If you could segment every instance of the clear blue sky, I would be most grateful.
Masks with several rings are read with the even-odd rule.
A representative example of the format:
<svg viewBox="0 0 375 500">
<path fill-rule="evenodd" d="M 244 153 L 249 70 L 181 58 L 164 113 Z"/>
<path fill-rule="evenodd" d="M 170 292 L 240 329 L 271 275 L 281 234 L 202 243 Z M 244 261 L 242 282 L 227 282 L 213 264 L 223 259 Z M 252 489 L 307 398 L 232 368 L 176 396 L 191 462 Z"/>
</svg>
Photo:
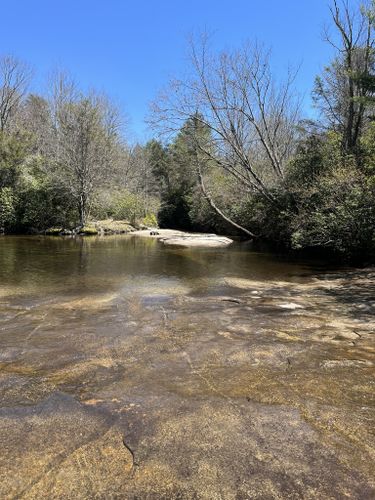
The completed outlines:
<svg viewBox="0 0 375 500">
<path fill-rule="evenodd" d="M 309 109 L 310 94 L 314 77 L 330 58 L 331 50 L 322 40 L 322 27 L 329 21 L 328 0 L 147 0 L 0 0 L 2 22 L 0 42 L 0 54 L 11 53 L 27 61 L 34 67 L 36 75 L 34 86 L 36 90 L 41 89 L 49 72 L 58 66 L 67 69 L 84 88 L 93 87 L 105 92 L 115 99 L 129 116 L 133 139 L 143 140 L 149 136 L 144 121 L 149 103 L 169 78 L 182 72 L 186 63 L 186 39 L 190 33 L 205 30 L 214 34 L 214 44 L 219 48 L 233 47 L 248 39 L 256 39 L 272 46 L 275 63 L 278 69 L 285 67 L 290 63 L 302 64 L 297 82 L 300 91 L 306 95 L 305 108 Z"/>
</svg>

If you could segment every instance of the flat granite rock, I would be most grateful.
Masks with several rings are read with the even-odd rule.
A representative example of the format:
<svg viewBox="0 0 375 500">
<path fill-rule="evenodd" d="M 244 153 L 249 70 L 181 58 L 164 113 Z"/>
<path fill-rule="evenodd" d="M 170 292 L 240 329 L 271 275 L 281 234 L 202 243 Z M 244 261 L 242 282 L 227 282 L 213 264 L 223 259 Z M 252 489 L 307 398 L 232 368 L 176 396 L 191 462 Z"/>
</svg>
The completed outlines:
<svg viewBox="0 0 375 500">
<path fill-rule="evenodd" d="M 30 499 L 51 498 L 92 498 L 95 492 L 95 498 L 111 498 L 127 484 L 133 467 L 133 459 L 129 450 L 123 444 L 124 437 L 113 424 L 113 419 L 110 415 L 101 413 L 94 407 L 82 405 L 72 397 L 58 391 L 36 405 L 0 409 L 0 439 L 2 450 L 0 461 L 0 468 L 2 479 L 0 483 L 0 498 L 26 498 Z"/>
<path fill-rule="evenodd" d="M 145 237 L 152 237 L 158 239 L 164 244 L 169 246 L 188 247 L 208 247 L 213 248 L 226 247 L 233 243 L 232 239 L 214 234 L 194 233 L 190 233 L 179 231 L 164 229 L 157 229 L 153 230 L 145 230 L 137 231 L 134 235 Z"/>
<path fill-rule="evenodd" d="M 227 249 L 217 251 L 161 247 L 161 242 L 130 237 L 86 240 L 25 238 L 0 241 L 10 246 L 0 256 L 7 255 L 5 279 L 0 288 L 0 499 L 38 500 L 42 499 L 209 500 L 243 500 L 254 499 L 305 500 L 375 499 L 374 315 L 370 312 L 374 301 L 375 272 L 371 269 L 336 272 L 329 274 L 290 264 Z M 185 233 L 158 230 L 157 238 L 178 238 Z M 23 280 L 18 279 L 23 268 L 27 271 Z M 8 272 L 15 276 L 8 282 Z"/>
<path fill-rule="evenodd" d="M 173 238 L 166 238 L 160 240 L 166 245 L 171 246 L 194 247 L 225 247 L 231 244 L 234 241 L 225 237 L 220 237 L 216 235 L 188 235 L 190 236 L 185 236 Z"/>
</svg>

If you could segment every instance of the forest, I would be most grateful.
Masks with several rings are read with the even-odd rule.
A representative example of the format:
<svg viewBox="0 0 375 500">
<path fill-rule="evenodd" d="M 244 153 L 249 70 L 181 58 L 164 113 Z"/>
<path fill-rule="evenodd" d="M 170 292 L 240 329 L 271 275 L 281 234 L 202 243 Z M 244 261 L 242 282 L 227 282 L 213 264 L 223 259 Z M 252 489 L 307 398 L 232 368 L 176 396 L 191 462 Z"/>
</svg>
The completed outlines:
<svg viewBox="0 0 375 500">
<path fill-rule="evenodd" d="M 141 226 L 215 232 L 266 243 L 285 252 L 313 251 L 348 261 L 374 262 L 375 252 L 375 1 L 352 9 L 347 3 L 333 0 L 331 4 L 329 26 L 325 36 L 335 55 L 311 84 L 314 119 L 304 116 L 301 99 L 295 86 L 296 70 L 290 67 L 282 78 L 273 69 L 271 50 L 259 43 L 248 43 L 228 51 L 218 52 L 210 49 L 210 38 L 204 34 L 189 43 L 190 63 L 188 78 L 172 80 L 150 105 L 148 122 L 155 138 L 144 144 L 131 144 L 126 138 L 125 121 L 116 105 L 102 92 L 84 90 L 65 72 L 57 71 L 49 80 L 48 90 L 42 95 L 30 92 L 34 71 L 27 63 L 9 54 L 0 58 L 0 232 L 8 234 L 16 233 L 29 234 L 42 233 L 51 228 L 81 231 L 93 221 L 106 219 L 127 220 L 136 227 Z"/>
</svg>

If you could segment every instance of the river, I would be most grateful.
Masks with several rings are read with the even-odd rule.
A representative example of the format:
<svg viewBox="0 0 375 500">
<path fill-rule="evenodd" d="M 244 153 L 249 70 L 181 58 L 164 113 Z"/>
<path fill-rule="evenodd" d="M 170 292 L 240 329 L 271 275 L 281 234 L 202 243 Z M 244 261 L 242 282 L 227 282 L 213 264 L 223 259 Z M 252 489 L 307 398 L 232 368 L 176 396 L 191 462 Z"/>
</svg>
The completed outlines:
<svg viewBox="0 0 375 500">
<path fill-rule="evenodd" d="M 329 269 L 316 263 L 291 262 L 284 258 L 252 251 L 247 244 L 236 243 L 225 249 L 169 248 L 154 239 L 134 236 L 116 236 L 84 238 L 22 237 L 0 237 L 0 458 L 0 498 L 119 498 L 140 499 L 365 498 L 375 498 L 374 385 L 375 269 Z"/>
</svg>

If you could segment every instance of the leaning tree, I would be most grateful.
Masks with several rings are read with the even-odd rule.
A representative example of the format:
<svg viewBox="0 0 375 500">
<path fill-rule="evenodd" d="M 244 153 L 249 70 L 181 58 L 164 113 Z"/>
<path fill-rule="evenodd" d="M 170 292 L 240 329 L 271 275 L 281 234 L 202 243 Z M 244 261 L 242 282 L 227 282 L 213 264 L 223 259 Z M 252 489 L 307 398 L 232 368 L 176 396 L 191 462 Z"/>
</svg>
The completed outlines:
<svg viewBox="0 0 375 500">
<path fill-rule="evenodd" d="M 164 133 L 173 133 L 189 120 L 199 122 L 210 134 L 201 134 L 201 127 L 190 127 L 193 137 L 195 129 L 196 169 L 203 193 L 213 209 L 228 222 L 252 237 L 256 236 L 249 229 L 242 227 L 225 214 L 214 199 L 205 181 L 205 165 L 220 169 L 236 179 L 247 192 L 260 194 L 272 204 L 278 204 L 273 193 L 274 189 L 283 179 L 286 165 L 294 150 L 299 118 L 299 100 L 294 91 L 293 84 L 295 72 L 289 71 L 283 82 L 277 81 L 272 74 L 270 54 L 261 47 L 247 45 L 238 50 L 213 54 L 209 51 L 207 38 L 203 36 L 199 43 L 193 41 L 190 45 L 191 73 L 187 78 L 173 81 L 167 91 L 159 96 L 152 108 L 151 124 Z"/>
</svg>

